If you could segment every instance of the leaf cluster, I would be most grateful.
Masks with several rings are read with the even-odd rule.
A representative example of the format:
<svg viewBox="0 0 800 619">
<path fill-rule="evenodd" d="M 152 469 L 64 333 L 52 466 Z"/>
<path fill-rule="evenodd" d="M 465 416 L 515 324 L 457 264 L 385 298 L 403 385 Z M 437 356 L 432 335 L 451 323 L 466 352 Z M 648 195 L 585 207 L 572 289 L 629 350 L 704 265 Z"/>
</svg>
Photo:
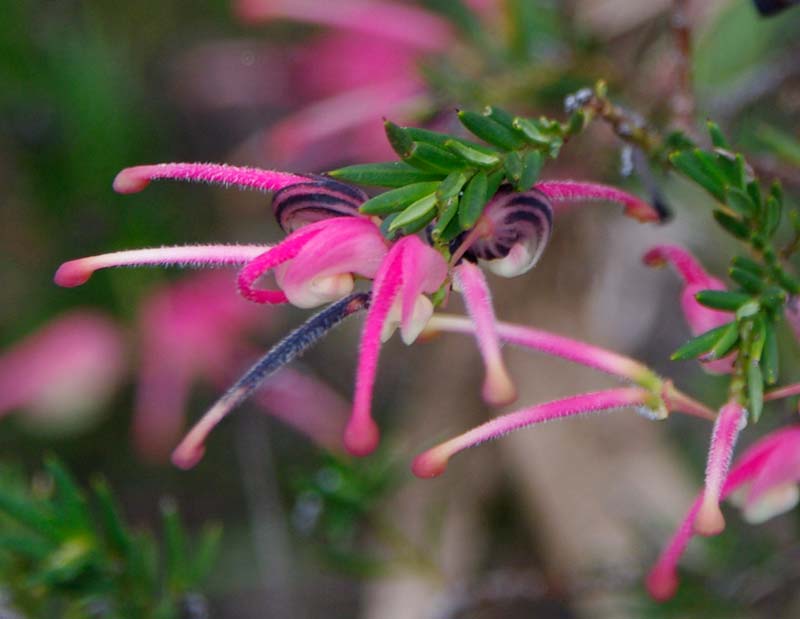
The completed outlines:
<svg viewBox="0 0 800 619">
<path fill-rule="evenodd" d="M 788 219 L 796 237 L 800 234 L 800 218 L 797 211 L 786 207 L 780 183 L 774 182 L 766 192 L 741 154 L 732 152 L 719 127 L 713 123 L 707 123 L 713 149 L 702 149 L 684 139 L 682 148 L 674 151 L 668 158 L 675 169 L 701 187 L 717 201 L 712 215 L 722 229 L 745 245 L 745 251 L 732 258 L 727 274 L 736 286 L 728 291 L 709 290 L 698 292 L 696 300 L 706 307 L 731 313 L 731 322 L 693 338 L 674 353 L 672 359 L 692 359 L 715 360 L 735 352 L 737 356 L 735 372 L 731 387 L 733 393 L 748 409 L 754 421 L 759 418 L 763 407 L 763 387 L 774 385 L 779 378 L 777 324 L 782 319 L 788 300 L 800 292 L 800 281 L 789 272 L 785 260 L 792 252 L 778 252 L 775 247 L 782 221 Z"/>
<path fill-rule="evenodd" d="M 132 530 L 123 517 L 107 483 L 99 478 L 93 480 L 90 493 L 82 490 L 64 466 L 57 459 L 48 459 L 44 473 L 28 485 L 17 472 L 5 471 L 0 474 L 0 587 L 10 608 L 29 617 L 77 617 L 98 616 L 123 619 L 150 618 L 168 619 L 186 616 L 197 599 L 195 592 L 213 564 L 221 530 L 214 526 L 206 527 L 193 553 L 187 549 L 187 535 L 172 501 L 163 501 L 161 507 L 163 541 L 160 545 L 150 532 Z"/>
<path fill-rule="evenodd" d="M 489 106 L 481 113 L 470 111 L 458 111 L 458 118 L 465 131 L 479 140 L 413 127 L 402 127 L 390 121 L 385 122 L 386 136 L 401 161 L 349 166 L 328 172 L 335 178 L 364 185 L 392 188 L 363 203 L 361 209 L 363 213 L 384 218 L 384 231 L 389 236 L 412 234 L 432 224 L 431 237 L 440 250 L 462 233 L 475 225 L 488 202 L 502 184 L 510 184 L 518 191 L 529 191 L 538 179 L 546 159 L 557 157 L 564 142 L 585 127 L 586 119 L 583 110 L 576 110 L 565 123 L 543 117 L 534 119 L 514 115 L 498 107 Z"/>
</svg>

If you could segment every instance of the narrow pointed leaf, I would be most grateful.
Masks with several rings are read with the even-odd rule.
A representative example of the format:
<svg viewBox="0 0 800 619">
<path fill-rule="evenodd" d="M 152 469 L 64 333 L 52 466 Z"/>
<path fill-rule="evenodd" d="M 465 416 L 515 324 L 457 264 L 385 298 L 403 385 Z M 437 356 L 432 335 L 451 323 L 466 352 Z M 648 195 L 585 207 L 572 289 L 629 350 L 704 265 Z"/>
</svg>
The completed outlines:
<svg viewBox="0 0 800 619">
<path fill-rule="evenodd" d="M 761 367 L 765 382 L 769 385 L 773 385 L 777 382 L 779 374 L 779 361 L 777 337 L 775 327 L 771 321 L 766 324 L 766 330 L 763 354 L 761 357 Z"/>
<path fill-rule="evenodd" d="M 401 161 L 353 165 L 330 171 L 328 175 L 340 180 L 352 182 L 358 184 L 379 187 L 402 187 L 409 184 L 440 179 L 444 176 L 440 173 L 420 170 Z"/>
<path fill-rule="evenodd" d="M 719 310 L 728 311 L 735 311 L 743 304 L 751 300 L 751 296 L 745 293 L 737 292 L 714 290 L 706 290 L 698 292 L 694 298 L 701 304 L 707 307 Z"/>
<path fill-rule="evenodd" d="M 395 212 L 401 211 L 414 202 L 436 190 L 440 183 L 437 181 L 427 181 L 429 182 L 415 183 L 382 193 L 366 201 L 359 209 L 360 212 L 373 215 L 386 215 Z"/>
<path fill-rule="evenodd" d="M 671 356 L 671 360 L 687 360 L 694 359 L 707 352 L 711 349 L 724 334 L 733 322 L 728 324 L 712 329 L 691 339 L 676 350 Z"/>
<path fill-rule="evenodd" d="M 465 230 L 472 228 L 478 220 L 482 212 L 487 200 L 487 187 L 488 183 L 487 176 L 484 172 L 478 172 L 466 185 L 459 207 L 458 216 L 460 227 Z"/>
<path fill-rule="evenodd" d="M 436 211 L 436 196 L 434 192 L 417 200 L 394 218 L 388 228 L 389 232 L 393 232 L 398 230 L 403 229 L 408 233 L 412 230 L 418 230 L 434 218 Z"/>
<path fill-rule="evenodd" d="M 526 142 L 511 130 L 487 116 L 468 111 L 459 111 L 458 116 L 460 121 L 469 131 L 486 142 L 496 146 L 505 150 L 514 150 L 523 146 Z"/>
<path fill-rule="evenodd" d="M 747 370 L 747 382 L 749 410 L 753 422 L 757 422 L 761 415 L 763 408 L 763 379 L 761 370 L 757 362 L 754 360 L 749 363 Z"/>
<path fill-rule="evenodd" d="M 728 324 L 714 344 L 708 352 L 704 360 L 717 360 L 727 355 L 733 348 L 739 339 L 739 329 L 737 323 L 733 322 Z"/>
</svg>

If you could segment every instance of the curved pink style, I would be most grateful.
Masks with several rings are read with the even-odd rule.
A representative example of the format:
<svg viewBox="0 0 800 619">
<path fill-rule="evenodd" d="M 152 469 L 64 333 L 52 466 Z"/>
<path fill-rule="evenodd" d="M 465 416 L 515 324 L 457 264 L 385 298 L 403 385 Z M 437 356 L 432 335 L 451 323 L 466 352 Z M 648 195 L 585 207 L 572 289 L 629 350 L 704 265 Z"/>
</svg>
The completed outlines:
<svg viewBox="0 0 800 619">
<path fill-rule="evenodd" d="M 800 462 L 797 457 L 800 452 L 800 426 L 795 425 L 768 434 L 744 451 L 730 471 L 721 489 L 719 498 L 723 500 L 746 489 L 744 509 L 757 507 L 759 500 L 763 501 L 769 490 L 792 484 L 795 490 L 794 498 L 796 503 L 797 495 L 796 483 L 800 480 Z M 702 492 L 695 500 L 678 528 L 662 552 L 648 575 L 646 584 L 651 596 L 660 601 L 665 601 L 673 596 L 678 586 L 677 565 L 694 533 L 694 525 L 704 500 Z M 794 503 L 781 502 L 767 517 L 781 513 L 792 507 Z"/>
<path fill-rule="evenodd" d="M 63 287 L 75 287 L 86 283 L 94 272 L 101 269 L 119 267 L 160 266 L 175 266 L 189 268 L 197 268 L 209 266 L 237 266 L 245 264 L 264 252 L 270 246 L 264 245 L 198 245 L 194 246 L 180 246 L 120 251 L 77 259 L 63 263 L 58 269 L 54 277 L 55 283 Z"/>
<path fill-rule="evenodd" d="M 182 181 L 198 182 L 266 191 L 275 191 L 290 185 L 308 181 L 308 177 L 282 172 L 222 164 L 200 163 L 163 163 L 150 165 L 141 165 L 124 169 L 118 173 L 113 183 L 114 191 L 125 194 L 143 191 L 154 180 L 166 179 Z"/>
<path fill-rule="evenodd" d="M 415 475 L 422 478 L 428 478 L 440 475 L 444 472 L 451 457 L 464 450 L 490 440 L 498 438 L 509 432 L 535 424 L 555 419 L 588 413 L 634 406 L 644 406 L 652 399 L 652 395 L 645 389 L 631 387 L 612 389 L 573 396 L 537 405 L 493 419 L 463 434 L 438 445 L 417 456 L 412 465 L 412 470 Z"/>
<path fill-rule="evenodd" d="M 512 403 L 516 398 L 516 389 L 506 367 L 501 352 L 494 311 L 492 306 L 491 293 L 483 273 L 479 267 L 469 261 L 464 261 L 455 268 L 455 281 L 463 296 L 469 315 L 475 326 L 475 335 L 486 369 L 486 373 L 483 389 L 483 398 L 489 404 L 498 406 Z"/>
<path fill-rule="evenodd" d="M 570 201 L 607 201 L 623 205 L 627 216 L 631 217 L 641 222 L 656 222 L 661 220 L 657 211 L 653 206 L 642 199 L 614 187 L 598 184 L 566 180 L 564 181 L 545 181 L 536 183 L 533 187 L 543 193 L 555 203 Z"/>
<path fill-rule="evenodd" d="M 696 336 L 709 330 L 729 323 L 732 319 L 732 313 L 711 309 L 700 304 L 695 297 L 697 293 L 703 290 L 726 290 L 726 286 L 721 280 L 710 275 L 690 252 L 680 246 L 672 245 L 660 245 L 652 248 L 644 256 L 642 261 L 649 266 L 660 266 L 670 263 L 684 282 L 684 288 L 681 294 L 681 306 L 686 320 L 692 334 Z M 731 373 L 735 355 L 729 355 L 725 358 L 703 363 L 703 368 L 712 373 Z"/>
<path fill-rule="evenodd" d="M 2 353 L 0 357 L 0 416 L 16 410 L 21 410 L 47 424 L 67 427 L 78 426 L 85 416 L 100 409 L 120 382 L 126 364 L 122 331 L 108 317 L 92 310 L 72 310 L 62 315 Z"/>
<path fill-rule="evenodd" d="M 346 428 L 344 438 L 345 446 L 351 454 L 361 456 L 367 455 L 376 449 L 380 435 L 371 413 L 371 405 L 382 336 L 395 303 L 399 299 L 401 331 L 418 333 L 423 329 L 415 321 L 426 321 L 430 314 L 416 315 L 418 300 L 423 294 L 435 292 L 442 284 L 447 274 L 447 265 L 442 256 L 415 236 L 406 236 L 394 244 L 383 261 L 375 277 L 372 292 L 372 298 L 361 336 L 352 413 Z"/>
</svg>

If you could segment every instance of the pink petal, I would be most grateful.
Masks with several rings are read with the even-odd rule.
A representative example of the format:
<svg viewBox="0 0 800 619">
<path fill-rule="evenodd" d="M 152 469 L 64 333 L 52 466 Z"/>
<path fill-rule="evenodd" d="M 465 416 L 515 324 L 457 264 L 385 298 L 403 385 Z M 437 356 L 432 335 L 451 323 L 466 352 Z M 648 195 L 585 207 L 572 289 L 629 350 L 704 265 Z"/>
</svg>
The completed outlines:
<svg viewBox="0 0 800 619">
<path fill-rule="evenodd" d="M 276 271 L 276 281 L 292 304 L 305 308 L 314 307 L 347 295 L 352 289 L 352 274 L 370 278 L 374 277 L 387 251 L 386 242 L 378 227 L 370 219 L 363 217 L 338 217 L 319 222 L 321 232 L 307 241 L 294 257 Z M 325 290 L 324 281 L 346 275 L 350 285 L 345 289 L 331 293 Z"/>
<path fill-rule="evenodd" d="M 118 173 L 113 183 L 113 189 L 119 193 L 136 193 L 146 188 L 152 180 L 166 179 L 214 184 L 267 191 L 274 191 L 293 184 L 309 181 L 308 177 L 282 172 L 245 167 L 205 163 L 161 163 L 163 164 L 145 165 L 127 168 Z"/>
<path fill-rule="evenodd" d="M 553 202 L 574 201 L 605 201 L 618 203 L 624 206 L 626 215 L 642 222 L 655 222 L 660 221 L 660 216 L 654 207 L 640 198 L 616 188 L 599 184 L 570 181 L 546 181 L 537 183 L 533 186 L 550 198 Z"/>
<path fill-rule="evenodd" d="M 246 299 L 257 303 L 276 304 L 287 303 L 288 299 L 282 291 L 257 289 L 253 287 L 256 282 L 261 277 L 278 266 L 295 257 L 310 239 L 324 229 L 324 220 L 301 228 L 286 237 L 281 243 L 253 257 L 239 272 L 237 281 L 240 294 Z"/>
<path fill-rule="evenodd" d="M 761 499 L 770 489 L 790 483 L 794 484 L 800 481 L 800 426 L 791 426 L 773 434 L 778 435 L 779 439 L 774 446 L 769 456 L 753 477 L 746 499 L 746 507 L 751 507 Z"/>
<path fill-rule="evenodd" d="M 62 264 L 58 269 L 54 277 L 55 284 L 65 287 L 73 287 L 81 285 L 88 281 L 92 274 L 99 269 L 126 266 L 175 266 L 191 268 L 198 268 L 208 266 L 233 266 L 245 264 L 266 250 L 268 246 L 262 245 L 198 245 L 192 246 L 166 247 L 121 251 L 73 260 Z"/>
<path fill-rule="evenodd" d="M 455 268 L 455 280 L 461 290 L 470 317 L 475 325 L 475 335 L 486 369 L 486 376 L 483 388 L 483 397 L 486 402 L 495 405 L 503 405 L 515 401 L 516 391 L 501 354 L 490 290 L 481 269 L 469 261 L 464 261 Z"/>
<path fill-rule="evenodd" d="M 648 391 L 638 388 L 618 388 L 573 396 L 540 404 L 493 419 L 463 434 L 438 445 L 415 458 L 412 467 L 413 474 L 423 478 L 434 477 L 442 474 L 445 470 L 450 458 L 460 452 L 489 440 L 493 440 L 515 430 L 554 419 L 611 409 L 646 405 L 653 397 Z"/>
<path fill-rule="evenodd" d="M 441 287 L 448 273 L 448 266 L 441 254 L 415 236 L 406 236 L 397 243 L 404 243 L 402 260 L 403 280 L 401 318 L 401 332 L 405 334 L 407 339 L 410 332 L 419 333 L 424 325 L 412 325 L 418 300 L 422 293 L 434 293 Z"/>
</svg>

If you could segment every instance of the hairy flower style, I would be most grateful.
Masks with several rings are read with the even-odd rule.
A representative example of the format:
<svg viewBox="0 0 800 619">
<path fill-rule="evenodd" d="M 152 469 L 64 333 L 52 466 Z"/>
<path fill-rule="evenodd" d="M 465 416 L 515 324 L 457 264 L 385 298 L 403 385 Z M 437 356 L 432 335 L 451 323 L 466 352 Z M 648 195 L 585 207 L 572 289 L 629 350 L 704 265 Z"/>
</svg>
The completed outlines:
<svg viewBox="0 0 800 619">
<path fill-rule="evenodd" d="M 193 466 L 202 456 L 208 432 L 275 373 L 353 313 L 368 309 L 361 340 L 352 412 L 344 433 L 344 444 L 351 453 L 365 456 L 377 447 L 378 433 L 371 410 L 380 346 L 398 327 L 404 343 L 411 344 L 431 320 L 435 309 L 427 295 L 446 291 L 452 283 L 463 295 L 486 370 L 483 397 L 491 405 L 512 402 L 516 393 L 500 352 L 500 340 L 516 337 L 496 321 L 489 286 L 476 260 L 507 277 L 526 272 L 538 260 L 549 237 L 552 224 L 551 200 L 598 199 L 624 204 L 627 213 L 647 222 L 658 218 L 654 210 L 639 199 L 613 188 L 571 181 L 538 182 L 530 192 L 516 193 L 503 189 L 481 214 L 474 234 L 467 233 L 460 241 L 460 252 L 448 264 L 440 252 L 413 234 L 392 242 L 383 236 L 378 220 L 362 215 L 358 209 L 368 197 L 361 190 L 328 178 L 222 165 L 178 163 L 140 166 L 121 171 L 113 186 L 125 194 L 143 189 L 153 179 L 170 179 L 212 183 L 275 192 L 273 206 L 276 218 L 287 236 L 275 245 L 221 245 L 170 247 L 116 252 L 66 262 L 54 276 L 58 285 L 73 286 L 86 282 L 95 270 L 106 267 L 159 265 L 239 267 L 238 288 L 244 299 L 263 304 L 291 304 L 306 309 L 334 302 L 274 346 L 203 416 L 173 453 L 173 461 L 181 467 Z M 642 386 L 647 397 L 638 402 L 656 417 L 665 417 L 667 409 L 680 409 L 707 417 L 708 411 L 639 364 L 580 343 L 573 346 L 548 333 L 544 346 L 526 343 L 534 348 L 556 347 L 562 355 L 622 375 Z M 167 368 L 164 373 L 202 371 L 214 365 L 208 343 L 217 329 L 200 317 L 196 325 L 190 321 L 181 327 L 202 335 L 196 343 L 175 344 L 172 353 L 194 363 L 196 368 Z M 153 320 L 165 325 L 163 342 L 171 337 L 168 324 L 188 313 L 178 308 L 173 315 L 166 311 Z M 203 305 L 203 317 L 215 313 L 211 290 L 207 300 L 186 300 L 186 306 Z M 370 293 L 354 292 L 357 278 L 372 280 Z M 277 288 L 261 287 L 259 280 L 271 272 Z M 180 375 L 174 399 L 181 400 L 187 376 Z M 154 369 L 150 388 L 161 392 L 159 372 Z M 595 410 L 592 399 L 577 399 Z M 521 341 L 539 336 L 527 332 Z M 228 302 L 219 302 L 223 315 Z M 240 328 L 249 321 L 243 313 Z M 239 329 L 233 320 L 230 329 Z"/>
<path fill-rule="evenodd" d="M 56 318 L 40 330 L 24 339 L 0 355 L 0 416 L 16 410 L 23 411 L 28 417 L 45 427 L 65 429 L 83 425 L 84 420 L 101 410 L 121 380 L 126 365 L 122 332 L 108 317 L 92 310 L 72 310 Z"/>
<path fill-rule="evenodd" d="M 683 280 L 684 288 L 681 294 L 681 304 L 684 316 L 692 334 L 696 336 L 714 328 L 727 324 L 731 321 L 731 314 L 703 306 L 695 298 L 698 292 L 705 290 L 726 290 L 726 285 L 719 279 L 710 275 L 690 252 L 677 245 L 661 245 L 653 248 L 646 253 L 643 259 L 648 266 L 659 266 L 670 263 Z M 731 354 L 725 358 L 703 363 L 704 369 L 711 373 L 727 374 L 732 371 L 735 354 Z"/>
<path fill-rule="evenodd" d="M 734 464 L 719 490 L 719 500 L 728 498 L 741 509 L 745 520 L 753 524 L 758 524 L 795 507 L 800 496 L 797 485 L 800 480 L 800 426 L 793 425 L 768 434 L 744 451 Z M 666 600 L 673 596 L 678 586 L 677 564 L 696 530 L 696 522 L 705 502 L 705 492 L 701 492 L 688 511 L 684 519 L 663 551 L 647 579 L 647 589 L 656 600 Z"/>
</svg>

